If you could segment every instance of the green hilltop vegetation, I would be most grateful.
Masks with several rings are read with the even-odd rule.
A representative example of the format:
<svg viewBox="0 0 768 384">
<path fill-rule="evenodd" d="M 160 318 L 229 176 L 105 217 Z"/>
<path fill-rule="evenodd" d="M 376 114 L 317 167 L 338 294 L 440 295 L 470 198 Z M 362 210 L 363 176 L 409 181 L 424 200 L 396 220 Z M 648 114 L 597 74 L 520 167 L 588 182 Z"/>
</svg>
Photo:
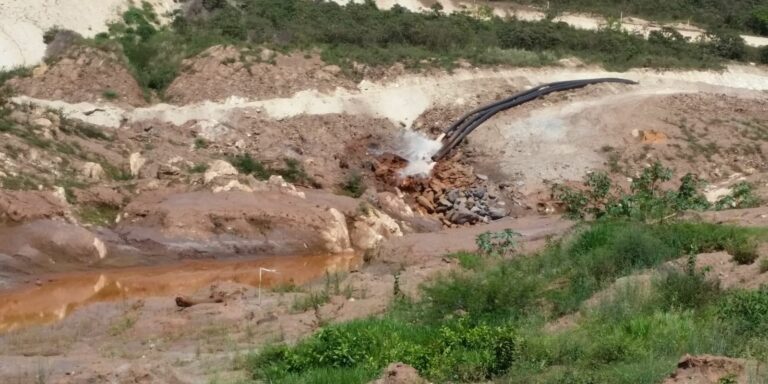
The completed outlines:
<svg viewBox="0 0 768 384">
<path fill-rule="evenodd" d="M 768 62 L 768 50 L 759 51 L 745 46 L 738 34 L 720 31 L 712 33 L 708 42 L 689 42 L 673 29 L 656 32 L 648 39 L 622 31 L 615 24 L 599 31 L 579 30 L 562 23 L 507 20 L 496 17 L 478 18 L 468 14 L 446 14 L 437 7 L 429 13 L 414 13 L 397 6 L 390 10 L 378 10 L 372 1 L 344 6 L 325 1 L 295 0 L 210 0 L 202 2 L 205 11 L 198 15 L 176 15 L 169 26 L 159 26 L 158 17 L 146 2 L 141 8 L 132 8 L 125 13 L 122 21 L 111 25 L 109 32 L 98 35 L 91 43 L 106 49 L 113 49 L 123 53 L 141 85 L 150 90 L 162 92 L 181 71 L 181 61 L 219 43 L 245 47 L 244 55 L 252 54 L 255 59 L 263 47 L 281 51 L 318 49 L 326 62 L 339 65 L 353 76 L 352 63 L 386 66 L 400 61 L 410 67 L 429 66 L 454 67 L 459 59 L 465 59 L 477 65 L 497 65 L 536 66 L 550 64 L 562 57 L 575 56 L 587 62 L 601 64 L 610 69 L 623 70 L 634 67 L 667 68 L 718 68 L 728 60 L 758 61 L 761 57 Z"/>
<path fill-rule="evenodd" d="M 276 344 L 254 352 L 241 361 L 241 367 L 250 373 L 250 382 L 289 383 L 368 383 L 393 361 L 409 364 L 431 382 L 481 382 L 576 384 L 618 383 L 635 384 L 659 383 L 672 372 L 683 354 L 710 354 L 743 358 L 764 365 L 768 360 L 768 286 L 757 290 L 725 289 L 697 263 L 697 253 L 728 251 L 740 265 L 756 263 L 758 244 L 768 240 L 768 228 L 746 228 L 674 219 L 683 210 L 719 209 L 704 202 L 691 176 L 686 176 L 675 191 L 659 187 L 672 174 L 658 164 L 646 170 L 628 192 L 617 192 L 598 175 L 586 178 L 584 191 L 569 190 L 570 194 L 583 194 L 586 204 L 568 200 L 570 211 L 589 214 L 593 221 L 583 221 L 566 237 L 549 241 L 545 249 L 534 254 L 509 256 L 517 247 L 517 238 L 511 231 L 484 234 L 477 238 L 478 251 L 449 255 L 459 261 L 460 269 L 422 286 L 422 297 L 416 301 L 403 296 L 396 283 L 393 287 L 395 301 L 385 315 L 323 327 L 319 332 L 295 345 Z M 759 203 L 740 191 L 722 201 L 734 206 L 752 206 Z M 746 373 L 751 383 L 764 383 L 768 378 L 766 371 L 753 363 Z M 600 301 L 586 304 L 597 292 L 607 292 Z M 736 383 L 734 376 L 720 377 L 718 383 Z M 682 260 L 680 268 L 668 265 L 671 260 Z"/>
<path fill-rule="evenodd" d="M 506 2 L 531 5 L 543 8 L 549 5 L 552 13 L 563 11 L 598 13 L 607 17 L 617 18 L 622 15 L 640 17 L 659 22 L 690 22 L 711 29 L 726 29 L 737 30 L 742 32 L 768 36 L 768 1 L 764 0 L 669 0 L 665 1 L 651 0 L 517 0 L 513 1 L 501 0 L 490 0 L 496 2 Z"/>
</svg>

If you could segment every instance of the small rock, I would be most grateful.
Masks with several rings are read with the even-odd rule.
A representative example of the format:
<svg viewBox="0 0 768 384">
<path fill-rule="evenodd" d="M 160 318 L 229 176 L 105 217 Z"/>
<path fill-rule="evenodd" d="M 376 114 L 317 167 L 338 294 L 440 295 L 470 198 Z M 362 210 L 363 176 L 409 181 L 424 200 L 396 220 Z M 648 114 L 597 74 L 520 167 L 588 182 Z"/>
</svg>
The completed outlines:
<svg viewBox="0 0 768 384">
<path fill-rule="evenodd" d="M 459 225 L 476 223 L 480 219 L 479 216 L 465 208 L 461 208 L 455 211 L 454 210 L 451 220 L 454 223 Z"/>
<path fill-rule="evenodd" d="M 234 190 L 242 191 L 247 192 L 253 192 L 253 189 L 241 183 L 237 180 L 230 180 L 228 184 L 221 186 L 214 187 L 212 190 L 215 193 L 226 192 Z"/>
<path fill-rule="evenodd" d="M 459 198 L 460 194 L 458 190 L 457 189 L 453 189 L 449 191 L 445 196 L 451 203 L 455 203 Z"/>
<path fill-rule="evenodd" d="M 105 173 L 104 169 L 100 164 L 93 162 L 85 162 L 82 167 L 81 172 L 84 177 L 89 180 L 100 180 L 104 177 Z"/>
<path fill-rule="evenodd" d="M 130 155 L 129 160 L 129 165 L 130 171 L 132 176 L 138 176 L 141 169 L 146 163 L 148 161 L 140 153 L 136 152 Z"/>
<path fill-rule="evenodd" d="M 489 216 L 494 220 L 497 220 L 507 216 L 508 212 L 506 208 L 502 207 L 492 207 L 488 209 Z"/>
<path fill-rule="evenodd" d="M 215 160 L 209 164 L 208 170 L 204 174 L 204 181 L 207 185 L 209 183 L 217 177 L 238 175 L 237 169 L 229 163 L 223 160 Z"/>
<path fill-rule="evenodd" d="M 41 117 L 34 120 L 32 121 L 33 125 L 44 128 L 49 128 L 54 124 L 49 119 Z"/>
<path fill-rule="evenodd" d="M 476 174 L 476 177 L 481 180 L 483 181 L 487 181 L 488 180 L 488 176 L 486 175 L 480 174 Z"/>
<path fill-rule="evenodd" d="M 435 208 L 431 202 L 425 197 L 421 195 L 420 195 L 416 197 L 416 201 L 430 212 L 434 212 Z"/>
<path fill-rule="evenodd" d="M 49 68 L 47 64 L 43 63 L 32 70 L 32 78 L 39 78 L 43 76 L 44 76 L 48 69 Z"/>
<path fill-rule="evenodd" d="M 449 207 L 453 204 L 450 201 L 443 196 L 444 197 L 440 197 L 440 198 L 438 201 L 439 206 Z"/>
<path fill-rule="evenodd" d="M 322 68 L 323 70 L 324 71 L 333 75 L 338 75 L 342 70 L 339 66 L 335 65 L 328 65 Z"/>
</svg>

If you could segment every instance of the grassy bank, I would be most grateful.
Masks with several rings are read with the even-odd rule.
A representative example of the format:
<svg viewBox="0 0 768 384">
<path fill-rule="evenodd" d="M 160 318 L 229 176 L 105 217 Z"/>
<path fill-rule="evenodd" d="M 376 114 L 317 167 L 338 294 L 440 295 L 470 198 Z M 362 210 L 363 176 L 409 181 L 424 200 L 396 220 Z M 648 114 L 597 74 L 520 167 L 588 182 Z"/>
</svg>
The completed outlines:
<svg viewBox="0 0 768 384">
<path fill-rule="evenodd" d="M 530 66 L 548 64 L 560 57 L 577 56 L 588 62 L 602 64 L 611 69 L 625 69 L 633 67 L 676 68 L 716 68 L 728 59 L 751 59 L 758 53 L 750 53 L 739 38 L 731 35 L 713 35 L 712 43 L 690 43 L 674 31 L 658 32 L 649 40 L 612 28 L 596 31 L 579 30 L 562 23 L 503 20 L 499 18 L 479 19 L 467 14 L 446 14 L 437 10 L 430 13 L 412 13 L 401 7 L 381 11 L 371 3 L 342 6 L 331 2 L 302 0 L 242 0 L 237 2 L 219 1 L 206 1 L 201 14 L 193 16 L 178 14 L 170 26 L 160 27 L 151 7 L 133 8 L 126 12 L 122 21 L 111 26 L 109 33 L 99 35 L 93 43 L 102 47 L 122 50 L 140 82 L 146 88 L 161 92 L 182 71 L 181 61 L 216 44 L 231 44 L 252 49 L 248 52 L 258 58 L 260 47 L 267 46 L 276 50 L 319 49 L 325 61 L 349 69 L 356 63 L 372 65 L 388 65 L 400 61 L 409 66 L 455 66 L 458 59 L 465 59 L 479 65 L 505 64 Z"/>
<path fill-rule="evenodd" d="M 246 366 L 255 380 L 279 383 L 361 383 L 373 378 L 390 362 L 401 361 L 416 367 L 422 375 L 434 382 L 472 382 L 485 381 L 539 383 L 656 383 L 674 370 L 676 361 L 685 353 L 737 356 L 765 361 L 768 357 L 768 316 L 764 310 L 768 304 L 768 291 L 724 291 L 696 268 L 692 255 L 687 271 L 659 268 L 667 261 L 701 252 L 729 249 L 735 245 L 766 239 L 766 231 L 700 223 L 641 224 L 636 222 L 610 220 L 583 226 L 568 238 L 552 243 L 537 255 L 501 261 L 474 254 L 460 255 L 461 264 L 468 267 L 425 286 L 423 299 L 415 303 L 400 299 L 384 317 L 331 326 L 293 347 L 277 345 L 249 357 Z M 656 267 L 650 288 L 629 284 L 618 290 L 612 298 L 587 309 L 584 301 L 612 284 L 616 279 Z M 580 310 L 581 316 L 574 325 L 554 332 L 547 324 Z"/>
<path fill-rule="evenodd" d="M 549 3 L 551 11 L 591 12 L 613 18 L 618 18 L 622 15 L 640 17 L 653 21 L 664 22 L 691 22 L 706 28 L 720 29 L 724 28 L 738 30 L 742 32 L 764 35 L 768 35 L 768 3 L 760 0 L 671 0 L 662 2 L 654 0 L 634 0 L 630 1 L 620 0 L 521 0 L 510 1 L 506 0 L 490 0 L 494 2 L 510 2 L 518 4 L 527 4 L 545 8 Z"/>
</svg>

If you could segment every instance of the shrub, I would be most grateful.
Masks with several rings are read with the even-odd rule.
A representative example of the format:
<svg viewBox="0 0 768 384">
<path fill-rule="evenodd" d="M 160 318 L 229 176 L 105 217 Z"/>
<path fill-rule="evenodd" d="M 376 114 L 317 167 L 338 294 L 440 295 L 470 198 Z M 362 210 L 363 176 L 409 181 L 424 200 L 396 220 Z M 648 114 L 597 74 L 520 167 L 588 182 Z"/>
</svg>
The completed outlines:
<svg viewBox="0 0 768 384">
<path fill-rule="evenodd" d="M 768 288 L 764 287 L 756 291 L 748 291 L 744 290 L 734 292 L 728 295 L 722 300 L 717 309 L 720 319 L 730 324 L 734 325 L 738 332 L 742 332 L 752 334 L 759 334 L 768 331 Z"/>
<path fill-rule="evenodd" d="M 281 176 L 288 182 L 308 186 L 315 186 L 317 183 L 312 177 L 308 175 L 302 164 L 298 160 L 290 158 L 284 158 L 285 168 L 279 169 L 272 169 L 270 172 Z"/>
<path fill-rule="evenodd" d="M 202 149 L 207 148 L 209 144 L 207 140 L 203 138 L 199 137 L 194 139 L 194 148 L 197 149 Z"/>
<path fill-rule="evenodd" d="M 708 40 L 707 45 L 710 51 L 716 56 L 732 60 L 738 60 L 744 58 L 746 54 L 746 45 L 743 38 L 737 33 L 730 31 L 721 31 L 709 31 L 705 37 Z"/>
<path fill-rule="evenodd" d="M 102 95 L 105 99 L 110 100 L 116 100 L 119 96 L 119 95 L 116 91 L 109 89 L 103 91 Z"/>
<path fill-rule="evenodd" d="M 363 178 L 358 172 L 354 172 L 349 174 L 341 185 L 340 188 L 342 194 L 352 197 L 357 198 L 361 197 L 367 188 L 364 183 Z"/>
<path fill-rule="evenodd" d="M 725 249 L 733 258 L 733 260 L 742 265 L 751 264 L 759 257 L 757 249 L 759 244 L 755 241 L 750 239 L 735 239 L 727 243 Z"/>
<path fill-rule="evenodd" d="M 687 309 L 692 308 L 700 308 L 707 304 L 713 302 L 719 297 L 720 291 L 719 281 L 707 279 L 704 273 L 693 271 L 686 273 L 671 270 L 666 272 L 654 282 L 654 288 L 657 293 L 660 307 L 668 309 L 677 308 Z"/>
<path fill-rule="evenodd" d="M 240 154 L 228 157 L 228 161 L 242 174 L 249 175 L 254 175 L 256 178 L 264 180 L 269 178 L 269 173 L 262 163 L 252 158 L 251 155 L 246 153 L 247 154 Z"/>
</svg>

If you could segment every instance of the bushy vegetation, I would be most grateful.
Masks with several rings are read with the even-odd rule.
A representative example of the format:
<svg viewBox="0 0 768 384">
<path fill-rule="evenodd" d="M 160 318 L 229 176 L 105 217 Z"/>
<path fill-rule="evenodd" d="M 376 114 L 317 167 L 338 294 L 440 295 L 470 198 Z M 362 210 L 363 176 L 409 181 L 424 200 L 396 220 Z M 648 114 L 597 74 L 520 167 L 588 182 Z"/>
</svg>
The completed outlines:
<svg viewBox="0 0 768 384">
<path fill-rule="evenodd" d="M 764 239 L 767 231 L 698 223 L 645 223 L 634 221 L 601 220 L 561 241 L 553 242 L 535 257 L 521 257 L 488 263 L 479 261 L 486 256 L 455 255 L 468 268 L 443 277 L 424 287 L 421 301 L 398 300 L 386 316 L 330 326 L 295 346 L 276 345 L 250 356 L 246 364 L 254 379 L 270 382 L 316 382 L 357 383 L 369 381 L 391 362 L 400 361 L 411 365 L 432 382 L 475 382 L 488 380 L 534 383 L 657 383 L 674 369 L 677 360 L 685 353 L 707 353 L 768 359 L 766 292 L 724 291 L 696 266 L 695 253 L 723 249 L 736 242 Z M 626 284 L 612 288 L 613 292 L 601 304 L 588 306 L 584 302 L 599 291 L 609 288 L 617 278 L 634 274 L 688 254 L 689 263 L 685 270 L 669 269 L 656 275 L 651 284 Z M 548 323 L 579 310 L 583 317 L 572 325 L 556 331 L 548 330 Z"/>
<path fill-rule="evenodd" d="M 330 1 L 288 0 L 207 1 L 205 15 L 189 16 L 177 14 L 170 26 L 160 27 L 153 9 L 145 3 L 141 8 L 135 7 L 126 12 L 122 21 L 111 25 L 109 33 L 100 34 L 94 42 L 97 46 L 122 50 L 141 85 L 150 90 L 163 91 L 181 71 L 182 60 L 217 44 L 232 44 L 246 49 L 242 55 L 257 57 L 263 45 L 279 50 L 320 48 L 324 61 L 340 65 L 348 70 L 356 63 L 372 65 L 388 65 L 399 61 L 411 66 L 438 65 L 453 67 L 460 58 L 479 64 L 540 65 L 550 63 L 559 56 L 574 55 L 591 62 L 602 63 L 613 70 L 634 67 L 693 68 L 717 67 L 724 59 L 740 59 L 747 55 L 743 42 L 727 33 L 713 33 L 713 43 L 691 43 L 674 31 L 656 32 L 651 40 L 613 28 L 596 31 L 578 30 L 563 23 L 506 20 L 496 17 L 478 18 L 468 13 L 446 14 L 438 10 L 430 13 L 414 13 L 398 6 L 388 10 L 378 10 L 372 1 L 342 6 Z M 757 59 L 757 53 L 749 52 L 751 58 Z"/>
<path fill-rule="evenodd" d="M 666 22 L 677 21 L 686 22 L 690 21 L 706 27 L 720 29 L 724 28 L 733 29 L 764 35 L 768 35 L 768 4 L 763 0 L 673 0 L 667 1 L 645 0 L 551 0 L 516 0 L 515 3 L 531 4 L 541 7 L 546 7 L 548 3 L 553 9 L 551 13 L 562 11 L 592 12 L 604 15 L 608 17 L 617 18 L 622 15 L 641 17 L 656 21 Z M 505 0 L 490 0 L 494 1 L 507 1 Z"/>
<path fill-rule="evenodd" d="M 664 189 L 663 185 L 672 179 L 672 170 L 657 162 L 643 170 L 639 177 L 633 179 L 630 190 L 626 191 L 613 184 L 608 174 L 600 171 L 588 174 L 585 178 L 583 188 L 579 189 L 557 184 L 553 186 L 553 195 L 563 202 L 567 216 L 578 219 L 607 217 L 646 220 L 661 220 L 668 219 L 683 211 L 690 210 L 702 211 L 711 209 L 746 208 L 759 205 L 760 201 L 754 194 L 753 187 L 748 183 L 744 182 L 734 185 L 731 193 L 723 197 L 713 204 L 709 203 L 700 191 L 702 184 L 696 175 L 688 174 L 681 178 L 677 189 Z"/>
<path fill-rule="evenodd" d="M 348 174 L 344 181 L 343 181 L 339 187 L 339 190 L 341 194 L 356 198 L 361 197 L 367 188 L 364 182 L 364 180 L 361 174 L 357 172 L 353 172 Z"/>
<path fill-rule="evenodd" d="M 310 186 L 315 187 L 317 183 L 311 176 L 307 174 L 302 165 L 298 160 L 290 158 L 283 159 L 284 167 L 267 167 L 261 161 L 254 159 L 249 153 L 230 156 L 228 160 L 241 174 L 252 175 L 258 179 L 262 180 L 266 180 L 273 175 L 278 175 L 283 177 L 285 181 L 305 186 Z"/>
</svg>

